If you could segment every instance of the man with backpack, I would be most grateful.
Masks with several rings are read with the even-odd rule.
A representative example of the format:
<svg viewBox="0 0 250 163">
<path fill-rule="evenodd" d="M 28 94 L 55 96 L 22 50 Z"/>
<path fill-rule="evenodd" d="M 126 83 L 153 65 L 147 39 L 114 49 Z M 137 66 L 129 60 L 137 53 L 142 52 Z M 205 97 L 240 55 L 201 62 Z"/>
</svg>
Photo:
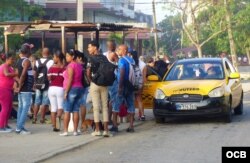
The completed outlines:
<svg viewBox="0 0 250 163">
<path fill-rule="evenodd" d="M 91 56 L 88 57 L 89 62 L 87 66 L 89 70 L 86 72 L 89 72 L 88 75 L 91 80 L 90 91 L 91 96 L 92 98 L 94 117 L 95 126 L 95 130 L 92 134 L 92 136 L 102 136 L 106 137 L 113 136 L 109 133 L 108 128 L 108 86 L 111 86 L 115 80 L 115 76 L 114 71 L 116 67 L 116 66 L 109 62 L 107 58 L 99 52 L 99 44 L 95 41 L 91 41 L 88 45 L 88 51 Z M 105 132 L 101 133 L 99 125 L 100 123 L 99 115 L 100 111 L 100 107 L 102 110 L 104 127 L 104 131 Z"/>
<path fill-rule="evenodd" d="M 113 125 L 110 131 L 114 132 L 118 132 L 118 128 L 117 119 L 120 108 L 124 101 L 126 103 L 128 110 L 130 126 L 127 128 L 127 132 L 134 132 L 134 125 L 133 127 L 135 111 L 134 101 L 135 81 L 135 76 L 133 68 L 132 68 L 135 63 L 133 59 L 127 55 L 128 53 L 128 47 L 125 45 L 120 45 L 118 49 L 118 55 L 121 57 L 118 62 L 118 68 L 117 79 L 118 81 L 117 94 L 114 101 L 113 108 Z"/>
<path fill-rule="evenodd" d="M 39 111 L 40 106 L 41 108 L 41 118 L 40 123 L 45 123 L 45 118 L 46 110 L 47 110 L 50 103 L 49 101 L 48 94 L 49 82 L 47 76 L 48 71 L 53 64 L 54 64 L 53 60 L 50 59 L 49 56 L 50 53 L 48 48 L 44 48 L 42 51 L 42 58 L 41 58 L 36 61 L 35 68 L 35 81 L 34 88 L 36 92 L 35 95 L 34 117 L 33 122 L 35 124 L 37 120 L 37 116 Z"/>
<path fill-rule="evenodd" d="M 107 43 L 107 47 L 108 51 L 104 53 L 104 56 L 106 56 L 110 63 L 115 64 L 113 65 L 117 65 L 119 58 L 115 51 L 116 49 L 116 44 L 114 40 L 108 40 Z M 108 89 L 109 95 L 109 125 L 112 125 L 112 103 L 115 99 L 114 98 L 116 94 L 116 91 L 115 93 L 117 86 L 117 81 L 116 79 L 111 87 L 110 85 Z M 116 68 L 115 73 L 117 73 L 117 69 Z"/>
</svg>

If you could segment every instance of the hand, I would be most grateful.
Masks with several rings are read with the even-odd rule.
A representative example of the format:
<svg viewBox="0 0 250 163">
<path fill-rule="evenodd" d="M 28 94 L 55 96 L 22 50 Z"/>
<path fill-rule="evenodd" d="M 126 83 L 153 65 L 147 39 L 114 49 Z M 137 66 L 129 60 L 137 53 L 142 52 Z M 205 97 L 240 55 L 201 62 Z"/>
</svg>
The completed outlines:
<svg viewBox="0 0 250 163">
<path fill-rule="evenodd" d="M 67 100 L 68 93 L 66 91 L 64 94 L 64 100 Z"/>
<path fill-rule="evenodd" d="M 16 93 L 20 93 L 21 89 L 20 87 L 16 88 L 15 91 Z"/>
<path fill-rule="evenodd" d="M 118 89 L 118 94 L 120 97 L 123 93 L 123 89 L 124 88 L 120 87 Z"/>
</svg>

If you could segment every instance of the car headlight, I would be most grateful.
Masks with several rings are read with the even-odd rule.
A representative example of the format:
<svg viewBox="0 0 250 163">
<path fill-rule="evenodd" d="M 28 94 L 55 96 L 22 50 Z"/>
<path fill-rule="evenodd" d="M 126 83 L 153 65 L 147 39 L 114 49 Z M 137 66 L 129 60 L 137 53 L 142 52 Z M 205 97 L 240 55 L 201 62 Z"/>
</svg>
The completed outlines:
<svg viewBox="0 0 250 163">
<path fill-rule="evenodd" d="M 157 88 L 155 95 L 155 99 L 164 99 L 166 96 L 162 90 L 158 89 Z"/>
<path fill-rule="evenodd" d="M 208 96 L 211 97 L 220 97 L 224 96 L 225 92 L 225 91 L 223 87 L 220 87 L 216 88 L 209 93 Z"/>
</svg>

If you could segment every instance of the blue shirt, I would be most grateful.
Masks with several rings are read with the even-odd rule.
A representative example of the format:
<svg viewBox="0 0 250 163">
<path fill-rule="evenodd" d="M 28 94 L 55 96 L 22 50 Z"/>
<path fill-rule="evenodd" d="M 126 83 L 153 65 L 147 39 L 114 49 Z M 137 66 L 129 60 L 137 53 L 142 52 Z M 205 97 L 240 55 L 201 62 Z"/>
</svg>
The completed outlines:
<svg viewBox="0 0 250 163">
<path fill-rule="evenodd" d="M 121 69 L 125 69 L 125 75 L 124 80 L 128 80 L 129 78 L 129 65 L 128 60 L 131 64 L 135 64 L 134 60 L 130 57 L 129 56 L 125 56 L 126 58 L 125 60 L 124 57 L 120 58 L 118 62 L 118 69 L 117 78 L 119 83 L 120 77 L 120 71 Z"/>
</svg>

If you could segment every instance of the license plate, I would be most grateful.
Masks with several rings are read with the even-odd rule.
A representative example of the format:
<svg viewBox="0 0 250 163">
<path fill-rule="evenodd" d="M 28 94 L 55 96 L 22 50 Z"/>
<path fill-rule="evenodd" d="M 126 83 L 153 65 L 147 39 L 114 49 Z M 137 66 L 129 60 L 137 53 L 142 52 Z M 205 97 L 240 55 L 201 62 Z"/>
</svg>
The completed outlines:
<svg viewBox="0 0 250 163">
<path fill-rule="evenodd" d="M 178 110 L 196 110 L 197 108 L 198 107 L 194 104 L 176 104 L 177 111 Z"/>
</svg>

